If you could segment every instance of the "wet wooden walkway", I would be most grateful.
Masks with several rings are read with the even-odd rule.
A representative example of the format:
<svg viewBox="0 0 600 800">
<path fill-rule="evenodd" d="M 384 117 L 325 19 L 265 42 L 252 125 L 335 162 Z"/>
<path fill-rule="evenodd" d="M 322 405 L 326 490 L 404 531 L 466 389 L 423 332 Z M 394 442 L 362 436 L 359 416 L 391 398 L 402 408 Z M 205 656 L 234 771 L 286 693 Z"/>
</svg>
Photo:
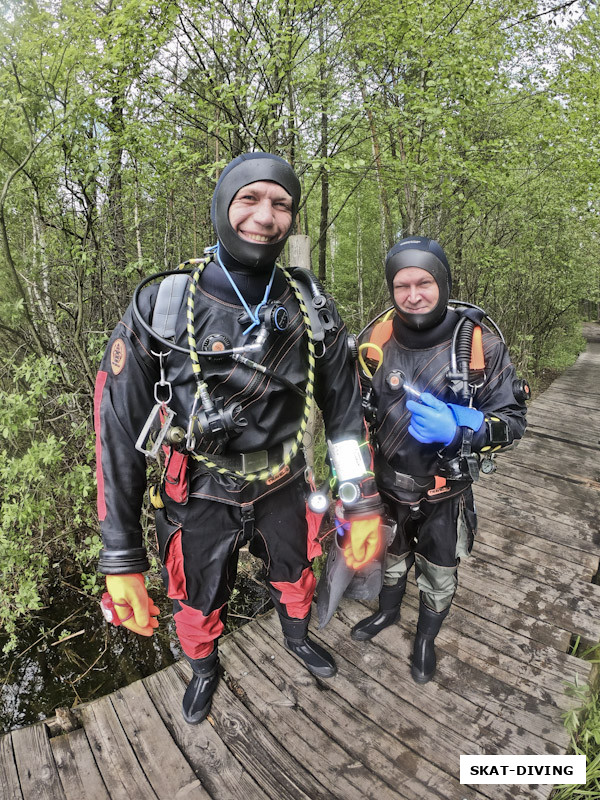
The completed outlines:
<svg viewBox="0 0 600 800">
<path fill-rule="evenodd" d="M 336 653 L 340 673 L 329 682 L 312 678 L 282 646 L 277 622 L 271 614 L 246 626 L 224 640 L 221 659 L 227 674 L 217 690 L 210 719 L 195 728 L 185 725 L 178 711 L 190 668 L 181 663 L 77 710 L 79 729 L 53 736 L 54 725 L 39 723 L 0 738 L 0 797 L 5 800 L 271 800 L 393 800 L 535 800 L 549 797 L 551 786 L 459 785 L 459 754 L 557 754 L 566 752 L 570 743 L 562 721 L 563 713 L 577 704 L 566 688 L 575 681 L 584 685 L 592 680 L 589 663 L 567 653 L 575 636 L 592 643 L 600 640 L 600 587 L 592 582 L 600 561 L 600 327 L 588 325 L 589 349 L 530 406 L 528 434 L 516 450 L 500 459 L 497 473 L 480 481 L 475 490 L 481 527 L 471 560 L 460 568 L 461 584 L 452 610 L 438 639 L 439 669 L 433 682 L 419 688 L 409 677 L 409 659 L 417 612 L 417 587 L 410 585 L 399 626 L 384 631 L 372 643 L 353 643 L 349 629 L 368 609 L 347 600 L 326 629 L 313 635 Z"/>
</svg>

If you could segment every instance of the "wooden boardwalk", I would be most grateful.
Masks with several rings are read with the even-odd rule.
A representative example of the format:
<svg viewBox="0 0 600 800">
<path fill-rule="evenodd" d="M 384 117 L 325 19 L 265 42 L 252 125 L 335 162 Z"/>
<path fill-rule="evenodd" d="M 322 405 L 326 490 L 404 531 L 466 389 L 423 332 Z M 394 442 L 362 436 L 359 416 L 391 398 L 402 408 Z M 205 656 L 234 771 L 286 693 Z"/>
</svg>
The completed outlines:
<svg viewBox="0 0 600 800">
<path fill-rule="evenodd" d="M 190 670 L 183 662 L 78 709 L 81 728 L 52 736 L 54 725 L 39 723 L 0 738 L 0 797 L 4 800 L 306 800 L 393 800 L 539 800 L 549 797 L 551 786 L 459 785 L 459 754 L 559 754 L 568 751 L 569 739 L 562 722 L 562 713 L 578 704 L 566 690 L 567 683 L 592 681 L 589 663 L 567 653 L 575 636 L 590 642 L 600 641 L 600 587 L 591 581 L 598 571 L 600 548 L 600 327 L 587 325 L 588 350 L 529 407 L 529 430 L 517 450 L 500 458 L 498 472 L 479 481 L 476 491 L 480 528 L 472 558 L 460 568 L 460 585 L 452 610 L 437 640 L 439 669 L 433 682 L 419 688 L 409 677 L 409 657 L 416 624 L 418 594 L 411 580 L 399 625 L 384 631 L 371 643 L 353 643 L 349 629 L 368 609 L 346 600 L 326 630 L 312 634 L 336 653 L 340 673 L 330 681 L 314 679 L 283 648 L 278 624 L 272 613 L 247 625 L 222 641 L 222 660 L 226 673 L 217 690 L 210 719 L 195 728 L 185 725 L 178 710 Z"/>
</svg>

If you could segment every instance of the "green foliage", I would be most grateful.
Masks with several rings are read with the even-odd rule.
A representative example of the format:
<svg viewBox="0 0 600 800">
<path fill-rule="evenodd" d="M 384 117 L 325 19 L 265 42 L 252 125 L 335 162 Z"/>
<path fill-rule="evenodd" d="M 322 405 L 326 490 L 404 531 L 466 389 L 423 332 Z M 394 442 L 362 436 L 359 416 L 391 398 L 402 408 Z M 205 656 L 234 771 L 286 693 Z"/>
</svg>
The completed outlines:
<svg viewBox="0 0 600 800">
<path fill-rule="evenodd" d="M 196 256 L 213 240 L 209 205 L 216 180 L 228 159 L 247 149 L 277 152 L 294 163 L 304 188 L 298 228 L 312 237 L 314 270 L 320 269 L 350 329 L 356 331 L 390 302 L 382 276 L 385 252 L 400 235 L 423 234 L 439 238 L 451 257 L 455 297 L 481 304 L 502 327 L 520 371 L 531 379 L 543 369 L 561 369 L 581 343 L 577 328 L 580 303 L 600 301 L 598 75 L 600 32 L 598 4 L 582 3 L 573 16 L 540 8 L 537 0 L 489 0 L 460 4 L 437 0 L 406 0 L 402 3 L 263 0 L 174 4 L 171 0 L 123 0 L 103 5 L 84 0 L 35 3 L 9 3 L 0 22 L 0 341 L 7 356 L 0 375 L 3 409 L 0 432 L 3 455 L 0 555 L 9 567 L 0 578 L 0 616 L 9 630 L 44 601 L 44 588 L 53 569 L 77 571 L 87 592 L 99 589 L 92 566 L 100 548 L 94 505 L 91 399 L 95 372 L 108 336 L 142 276 Z M 320 474 L 325 448 L 317 447 Z"/>
<path fill-rule="evenodd" d="M 21 618 L 29 616 L 44 604 L 45 589 L 50 583 L 52 568 L 57 560 L 74 556 L 84 562 L 98 553 L 98 535 L 89 535 L 81 541 L 81 531 L 93 525 L 88 500 L 94 489 L 89 454 L 86 460 L 85 448 L 69 452 L 67 436 L 49 418 L 58 408 L 52 397 L 57 388 L 57 369 L 48 358 L 29 357 L 14 367 L 12 384 L 7 384 L 0 388 L 0 403 L 3 409 L 2 429 L 0 433 L 0 482 L 2 489 L 0 512 L 0 623 L 8 635 L 14 634 Z M 14 635 L 6 646 L 10 649 L 15 645 Z"/>
<path fill-rule="evenodd" d="M 597 797 L 600 793 L 600 697 L 597 691 L 591 692 L 587 684 L 581 684 L 576 674 L 574 682 L 567 686 L 567 693 L 578 701 L 578 706 L 568 711 L 564 716 L 564 723 L 571 736 L 571 752 L 576 755 L 585 755 L 587 766 L 585 785 L 569 785 L 556 788 L 552 795 L 552 800 L 582 800 L 586 798 Z M 582 648 L 579 636 L 572 649 L 572 654 L 596 665 L 600 663 L 600 645 Z"/>
<path fill-rule="evenodd" d="M 575 755 L 585 755 L 587 764 L 586 779 L 585 785 L 570 785 L 562 787 L 558 787 L 552 795 L 552 800 L 582 800 L 586 798 L 596 797 L 600 795 L 600 699 L 596 691 L 589 698 L 580 686 L 573 686 L 574 694 L 582 700 L 581 708 L 568 712 L 565 718 L 565 725 L 571 734 L 572 738 L 571 752 Z"/>
</svg>

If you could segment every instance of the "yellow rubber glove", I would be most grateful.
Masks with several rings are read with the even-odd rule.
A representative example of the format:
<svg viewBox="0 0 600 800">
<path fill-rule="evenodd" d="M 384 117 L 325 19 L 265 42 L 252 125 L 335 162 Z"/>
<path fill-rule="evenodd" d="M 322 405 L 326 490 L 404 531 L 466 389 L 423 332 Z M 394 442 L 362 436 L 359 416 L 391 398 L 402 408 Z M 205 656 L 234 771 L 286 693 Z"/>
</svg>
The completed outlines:
<svg viewBox="0 0 600 800">
<path fill-rule="evenodd" d="M 353 569 L 359 569 L 371 561 L 379 550 L 381 542 L 381 516 L 377 516 L 369 518 L 350 520 L 349 542 L 344 549 L 344 555 L 347 565 Z"/>
<path fill-rule="evenodd" d="M 106 575 L 106 582 L 107 589 L 114 603 L 125 604 L 127 605 L 116 605 L 115 609 L 124 627 L 144 636 L 152 636 L 159 623 L 156 617 L 160 611 L 148 594 L 146 589 L 143 574 L 125 574 L 123 575 Z M 130 614 L 132 610 L 134 615 L 131 619 L 126 619 Z"/>
</svg>

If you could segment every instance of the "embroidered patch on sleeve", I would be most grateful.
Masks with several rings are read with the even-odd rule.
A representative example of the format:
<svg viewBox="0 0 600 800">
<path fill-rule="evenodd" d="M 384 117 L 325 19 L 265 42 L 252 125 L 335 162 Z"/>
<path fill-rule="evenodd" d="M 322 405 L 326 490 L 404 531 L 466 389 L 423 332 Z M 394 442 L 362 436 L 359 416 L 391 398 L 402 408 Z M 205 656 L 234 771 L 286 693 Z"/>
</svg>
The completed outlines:
<svg viewBox="0 0 600 800">
<path fill-rule="evenodd" d="M 110 354 L 110 361 L 112 370 L 115 375 L 118 375 L 124 368 L 126 360 L 126 349 L 124 341 L 120 338 L 117 338 L 113 343 Z"/>
</svg>

